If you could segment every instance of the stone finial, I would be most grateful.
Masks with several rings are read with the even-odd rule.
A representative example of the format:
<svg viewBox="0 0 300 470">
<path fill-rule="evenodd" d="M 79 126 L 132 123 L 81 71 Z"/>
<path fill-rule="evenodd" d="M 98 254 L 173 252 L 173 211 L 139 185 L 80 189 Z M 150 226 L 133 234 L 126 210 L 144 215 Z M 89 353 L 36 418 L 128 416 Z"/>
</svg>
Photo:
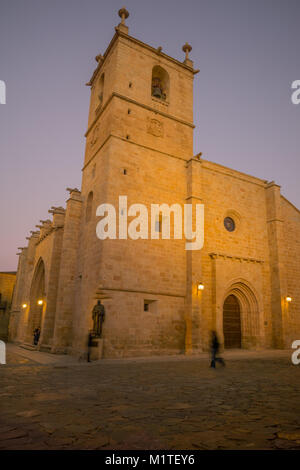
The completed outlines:
<svg viewBox="0 0 300 470">
<path fill-rule="evenodd" d="M 64 224 L 64 222 L 66 210 L 62 207 L 61 206 L 57 207 L 52 206 L 50 210 L 47 211 L 53 215 L 52 229 L 53 228 L 54 230 L 58 228 L 62 228 Z"/>
<path fill-rule="evenodd" d="M 31 235 L 30 239 L 31 237 L 36 238 L 40 236 L 40 231 L 30 231 Z"/>
<path fill-rule="evenodd" d="M 93 86 L 94 80 L 97 75 L 97 73 L 102 64 L 104 60 L 104 56 L 100 54 L 98 54 L 95 58 L 95 59 L 98 64 L 91 78 L 85 85 L 88 86 Z"/>
<path fill-rule="evenodd" d="M 95 60 L 99 63 L 103 62 L 104 58 L 101 54 L 98 54 L 95 58 Z"/>
<path fill-rule="evenodd" d="M 65 189 L 69 192 L 69 198 L 67 201 L 67 211 L 68 213 L 69 201 L 73 201 L 82 202 L 81 191 L 77 188 L 69 188 L 69 187 Z"/>
<path fill-rule="evenodd" d="M 50 210 L 48 210 L 48 213 L 55 214 L 63 214 L 65 213 L 65 209 L 62 207 L 61 206 L 57 207 L 52 206 Z"/>
<path fill-rule="evenodd" d="M 81 192 L 77 189 L 79 188 L 68 188 L 70 187 L 66 188 L 66 189 L 69 193 L 76 192 L 80 193 Z"/>
<path fill-rule="evenodd" d="M 118 13 L 121 19 L 121 24 L 120 22 L 117 28 L 116 26 L 116 30 L 119 31 L 124 32 L 122 33 L 128 34 L 128 27 L 125 23 L 125 19 L 129 17 L 129 13 L 124 6 L 119 11 Z"/>
<path fill-rule="evenodd" d="M 160 54 L 161 54 L 162 50 L 162 48 L 160 45 L 157 49 L 157 53 Z"/>
<path fill-rule="evenodd" d="M 40 223 L 45 224 L 51 224 L 51 220 L 49 219 L 45 219 L 47 220 L 40 220 Z"/>
<path fill-rule="evenodd" d="M 129 12 L 125 9 L 127 8 L 123 7 L 119 10 L 118 15 L 120 16 L 121 20 L 121 24 L 124 25 L 125 25 L 125 18 L 126 20 L 129 16 Z"/>
<path fill-rule="evenodd" d="M 185 60 L 188 61 L 189 59 L 189 53 L 191 52 L 192 48 L 193 47 L 186 42 L 183 46 L 182 48 L 183 52 L 185 52 L 186 55 Z"/>
</svg>

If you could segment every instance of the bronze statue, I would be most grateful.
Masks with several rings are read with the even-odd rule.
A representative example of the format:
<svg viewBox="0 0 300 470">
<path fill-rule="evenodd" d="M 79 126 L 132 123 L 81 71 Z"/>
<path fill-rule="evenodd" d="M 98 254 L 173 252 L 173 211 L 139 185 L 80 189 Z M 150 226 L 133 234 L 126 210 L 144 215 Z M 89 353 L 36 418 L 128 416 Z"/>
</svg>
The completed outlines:
<svg viewBox="0 0 300 470">
<path fill-rule="evenodd" d="M 100 337 L 101 337 L 102 333 L 102 327 L 105 317 L 105 309 L 100 300 L 98 300 L 96 305 L 94 307 L 92 312 L 93 324 L 93 332 L 95 336 Z"/>
</svg>

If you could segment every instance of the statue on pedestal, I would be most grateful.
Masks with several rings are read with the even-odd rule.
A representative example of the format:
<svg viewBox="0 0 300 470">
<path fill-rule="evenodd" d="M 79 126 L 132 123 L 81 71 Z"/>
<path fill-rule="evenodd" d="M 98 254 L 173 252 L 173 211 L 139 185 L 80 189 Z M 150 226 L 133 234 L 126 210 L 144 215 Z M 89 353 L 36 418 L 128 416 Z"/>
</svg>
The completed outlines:
<svg viewBox="0 0 300 470">
<path fill-rule="evenodd" d="M 105 317 L 105 309 L 100 300 L 98 300 L 96 305 L 94 307 L 92 312 L 93 324 L 93 334 L 97 337 L 101 338 L 102 332 L 102 327 Z"/>
</svg>

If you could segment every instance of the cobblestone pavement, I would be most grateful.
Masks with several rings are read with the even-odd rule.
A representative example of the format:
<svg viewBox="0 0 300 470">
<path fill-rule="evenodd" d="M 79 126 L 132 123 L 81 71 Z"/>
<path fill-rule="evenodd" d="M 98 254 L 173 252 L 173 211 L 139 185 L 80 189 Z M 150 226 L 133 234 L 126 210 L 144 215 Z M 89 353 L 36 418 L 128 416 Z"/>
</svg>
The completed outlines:
<svg viewBox="0 0 300 470">
<path fill-rule="evenodd" d="M 289 351 L 271 351 L 258 353 L 242 352 L 227 354 L 226 368 L 208 369 L 208 358 L 204 355 L 197 357 L 186 357 L 182 356 L 138 359 L 105 360 L 89 364 L 75 362 L 74 358 L 56 356 L 23 350 L 13 345 L 8 345 L 7 365 L 0 365 L 0 449 L 215 449 L 300 449 L 300 366 L 292 365 Z"/>
</svg>

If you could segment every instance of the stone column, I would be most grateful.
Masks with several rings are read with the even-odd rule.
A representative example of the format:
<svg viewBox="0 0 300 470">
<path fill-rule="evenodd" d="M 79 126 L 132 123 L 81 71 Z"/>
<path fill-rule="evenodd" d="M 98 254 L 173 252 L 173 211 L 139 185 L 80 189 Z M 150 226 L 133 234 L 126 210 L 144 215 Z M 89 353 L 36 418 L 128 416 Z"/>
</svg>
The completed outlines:
<svg viewBox="0 0 300 470">
<path fill-rule="evenodd" d="M 31 236 L 27 238 L 28 242 L 26 265 L 26 269 L 23 277 L 21 282 L 22 288 L 22 297 L 19 301 L 20 304 L 24 302 L 29 306 L 22 312 L 22 318 L 19 327 L 19 331 L 18 335 L 21 340 L 28 343 L 32 344 L 33 337 L 33 333 L 30 322 L 30 309 L 33 307 L 30 303 L 32 282 L 33 274 L 34 274 L 35 262 L 36 247 L 38 242 L 40 238 L 40 231 L 31 231 Z"/>
<path fill-rule="evenodd" d="M 199 282 L 202 282 L 201 255 L 201 250 L 186 250 L 187 267 L 186 278 L 186 303 L 185 314 L 186 328 L 185 353 L 189 355 L 202 349 L 202 345 L 201 317 L 202 311 L 201 306 L 202 292 L 198 292 L 197 287 Z M 196 204 L 201 204 L 201 160 L 196 157 L 187 162 L 187 193 L 186 204 L 192 204 L 193 212 L 193 228 L 195 231 L 196 215 Z"/>
<path fill-rule="evenodd" d="M 27 247 L 21 248 L 20 258 L 19 259 L 15 286 L 12 303 L 9 330 L 9 340 L 14 341 L 22 342 L 25 341 L 31 341 L 32 335 L 28 335 L 28 316 L 30 305 L 30 286 L 34 265 L 34 259 L 36 247 L 36 244 L 39 238 L 39 232 L 31 232 L 31 236 L 27 237 L 28 243 Z M 28 306 L 23 309 L 22 306 L 24 303 Z"/>
<path fill-rule="evenodd" d="M 22 300 L 22 296 L 24 285 L 23 283 L 24 273 L 26 269 L 27 247 L 23 247 L 18 255 L 19 256 L 15 287 L 14 289 L 11 308 L 9 324 L 9 341 L 16 341 L 18 334 L 18 329 L 21 321 L 22 313 L 22 306 L 21 304 Z"/>
<path fill-rule="evenodd" d="M 62 207 L 52 207 L 52 209 L 48 212 L 53 214 L 52 231 L 51 237 L 53 236 L 51 257 L 50 262 L 47 283 L 45 287 L 46 302 L 43 308 L 41 331 L 41 335 L 38 348 L 42 350 L 45 349 L 49 350 L 52 345 L 53 339 L 56 310 L 57 292 L 59 275 L 61 263 L 61 254 L 64 229 L 65 209 Z"/>
<path fill-rule="evenodd" d="M 281 202 L 280 187 L 271 181 L 266 187 L 267 222 L 268 228 L 269 249 L 270 257 L 271 287 L 272 328 L 272 337 L 273 347 L 278 348 L 284 348 L 284 301 L 286 294 L 286 276 L 284 262 L 284 242 L 283 221 L 281 213 Z"/>
<path fill-rule="evenodd" d="M 78 253 L 79 233 L 81 218 L 82 203 L 81 194 L 77 189 L 69 189 L 70 197 L 67 202 L 66 211 L 64 222 L 64 233 L 61 257 L 61 265 L 59 277 L 57 302 L 53 344 L 52 348 L 52 352 L 57 353 L 66 353 L 72 345 L 72 324 L 74 309 L 75 288 L 77 264 Z"/>
</svg>

